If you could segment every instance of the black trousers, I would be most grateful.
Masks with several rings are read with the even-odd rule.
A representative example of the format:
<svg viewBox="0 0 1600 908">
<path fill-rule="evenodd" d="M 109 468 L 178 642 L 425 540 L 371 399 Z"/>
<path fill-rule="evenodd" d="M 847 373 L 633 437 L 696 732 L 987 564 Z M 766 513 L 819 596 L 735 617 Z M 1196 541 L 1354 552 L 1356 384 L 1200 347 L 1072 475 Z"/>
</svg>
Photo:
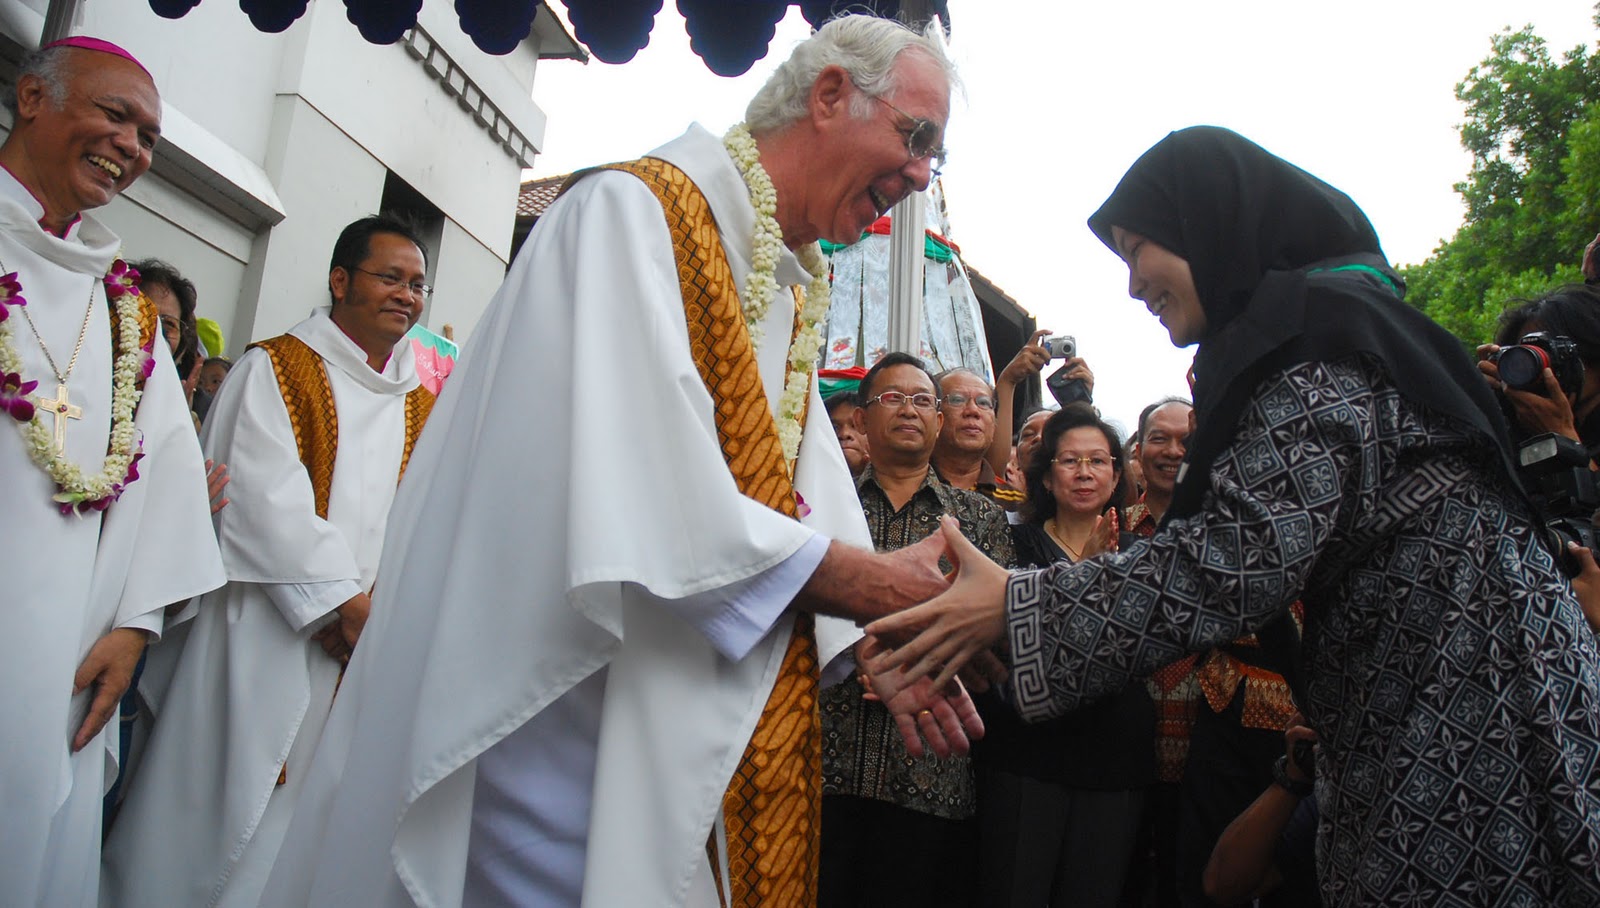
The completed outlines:
<svg viewBox="0 0 1600 908">
<path fill-rule="evenodd" d="M 827 795 L 822 802 L 819 908 L 896 908 L 900 906 L 928 906 L 932 908 L 964 908 L 988 902 L 975 899 L 976 861 L 976 826 L 974 820 L 949 820 L 868 798 Z"/>
<path fill-rule="evenodd" d="M 1071 788 L 1022 775 L 980 767 L 977 779 L 980 847 L 979 887 L 984 908 L 1116 908 L 1135 855 L 1145 798 L 1144 790 L 1101 791 Z"/>
</svg>

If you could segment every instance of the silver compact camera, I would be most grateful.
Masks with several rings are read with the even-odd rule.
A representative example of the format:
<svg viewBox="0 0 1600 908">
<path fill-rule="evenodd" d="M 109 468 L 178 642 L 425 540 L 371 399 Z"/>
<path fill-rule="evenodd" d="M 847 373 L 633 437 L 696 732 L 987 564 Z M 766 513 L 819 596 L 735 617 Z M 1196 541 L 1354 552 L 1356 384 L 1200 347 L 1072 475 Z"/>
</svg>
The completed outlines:
<svg viewBox="0 0 1600 908">
<path fill-rule="evenodd" d="M 1042 345 L 1052 359 L 1070 359 L 1076 355 L 1076 345 L 1074 336 L 1063 335 L 1046 338 L 1042 340 Z"/>
</svg>

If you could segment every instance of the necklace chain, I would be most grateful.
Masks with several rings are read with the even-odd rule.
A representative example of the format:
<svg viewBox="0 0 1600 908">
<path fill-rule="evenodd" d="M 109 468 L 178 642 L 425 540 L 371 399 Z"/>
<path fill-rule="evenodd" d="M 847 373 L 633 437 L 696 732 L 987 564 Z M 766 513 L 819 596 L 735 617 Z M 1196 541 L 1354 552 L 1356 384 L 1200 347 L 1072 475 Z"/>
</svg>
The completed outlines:
<svg viewBox="0 0 1600 908">
<path fill-rule="evenodd" d="M 137 285 L 138 273 L 118 257 L 101 282 L 114 309 L 112 393 L 110 403 L 110 436 L 102 468 L 96 473 L 89 473 L 57 451 L 52 432 L 43 422 L 44 407 L 20 406 L 20 397 L 38 383 L 23 380 L 23 362 L 13 344 L 10 320 L 0 318 L 0 406 L 19 424 L 30 459 L 48 474 L 58 490 L 52 497 L 63 514 L 81 514 L 106 510 L 138 476 L 136 465 L 142 455 L 142 438 L 134 419 L 145 381 L 155 364 L 151 349 L 157 337 L 144 344 L 140 322 L 141 298 Z M 16 273 L 0 274 L 0 306 L 27 313 Z M 70 376 L 87 333 L 83 329 L 67 371 Z M 64 388 L 66 376 L 60 374 L 46 349 L 46 358 Z M 92 317 L 95 287 L 91 285 L 90 304 L 85 323 Z M 57 420 L 66 413 L 54 410 Z"/>
<path fill-rule="evenodd" d="M 26 306 L 19 308 L 42 351 L 52 372 L 60 386 L 67 386 L 83 347 L 93 311 L 95 282 L 91 281 L 90 293 L 83 320 L 66 372 L 62 374 L 41 334 L 36 327 Z M 4 262 L 0 260 L 0 272 L 7 272 Z"/>
<path fill-rule="evenodd" d="M 1062 546 L 1065 551 L 1071 556 L 1074 562 L 1081 560 L 1081 549 L 1076 549 L 1066 542 L 1062 535 L 1060 535 L 1058 526 L 1053 517 L 1045 521 L 1044 527 L 1048 535 Z"/>
</svg>

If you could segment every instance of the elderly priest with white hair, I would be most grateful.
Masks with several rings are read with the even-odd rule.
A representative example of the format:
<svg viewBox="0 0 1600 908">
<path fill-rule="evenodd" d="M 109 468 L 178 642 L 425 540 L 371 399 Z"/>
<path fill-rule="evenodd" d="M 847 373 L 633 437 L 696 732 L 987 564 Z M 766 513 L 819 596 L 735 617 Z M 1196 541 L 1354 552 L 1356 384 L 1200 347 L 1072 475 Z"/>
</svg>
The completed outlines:
<svg viewBox="0 0 1600 908">
<path fill-rule="evenodd" d="M 929 184 L 941 147 L 954 71 L 939 39 L 872 16 L 835 19 L 798 47 L 748 107 L 747 120 L 720 138 L 696 126 L 644 159 L 579 175 L 536 226 L 437 405 L 393 510 L 372 620 L 341 690 L 263 902 L 276 905 L 815 905 L 820 763 L 818 671 L 858 635 L 848 622 L 894 611 L 944 588 L 937 543 L 874 555 L 845 463 L 812 380 L 829 286 L 817 238 L 850 242 L 894 203 Z M 964 693 L 955 688 L 895 702 L 903 732 L 940 753 L 962 750 L 982 729 Z M 630 401 L 625 419 L 610 403 Z"/>
<path fill-rule="evenodd" d="M 13 127 L 0 150 L 0 433 L 0 582 L 5 628 L 0 651 L 0 903 L 19 906 L 94 906 L 98 901 L 102 800 L 121 758 L 115 724 L 107 728 L 146 644 L 164 629 L 164 608 L 220 585 L 224 578 L 211 527 L 204 466 L 176 371 L 159 336 L 156 306 L 137 291 L 135 276 L 119 258 L 120 239 L 85 212 L 106 204 L 148 170 L 160 134 L 160 100 L 151 76 L 126 50 L 101 40 L 77 36 L 47 46 L 24 60 L 10 99 Z"/>
</svg>

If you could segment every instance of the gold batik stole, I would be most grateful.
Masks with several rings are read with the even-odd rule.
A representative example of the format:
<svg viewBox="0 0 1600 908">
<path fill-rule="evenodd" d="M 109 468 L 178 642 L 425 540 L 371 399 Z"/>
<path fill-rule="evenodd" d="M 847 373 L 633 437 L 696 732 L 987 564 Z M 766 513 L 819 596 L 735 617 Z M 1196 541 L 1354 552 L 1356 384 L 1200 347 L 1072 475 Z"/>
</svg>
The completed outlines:
<svg viewBox="0 0 1600 908">
<path fill-rule="evenodd" d="M 338 438 L 338 420 L 331 387 L 321 356 L 297 337 L 286 334 L 252 344 L 251 348 L 261 347 L 269 356 L 290 420 L 300 460 L 306 468 L 312 484 L 316 514 L 326 521 Z M 435 395 L 420 385 L 406 395 L 405 439 L 398 480 L 403 476 L 415 443 L 435 401 Z M 398 355 L 410 355 L 410 350 L 402 350 Z"/>
<path fill-rule="evenodd" d="M 316 515 L 326 521 L 338 439 L 338 419 L 326 368 L 320 355 L 298 338 L 286 334 L 252 344 L 251 348 L 260 347 L 268 353 L 290 420 L 300 460 L 306 469 L 312 485 Z M 404 445 L 397 483 L 403 476 L 416 441 L 435 402 L 435 395 L 420 385 L 406 395 Z M 287 782 L 286 767 L 281 769 L 277 784 L 283 786 Z M 396 355 L 411 355 L 408 349 Z M 341 666 L 339 678 L 341 682 L 344 670 Z"/>
<path fill-rule="evenodd" d="M 800 612 L 774 686 L 723 801 L 731 892 L 723 892 L 720 874 L 716 874 L 721 904 L 737 908 L 813 906 L 817 903 L 821 773 L 818 659 L 812 615 Z M 638 176 L 660 200 L 673 239 L 692 352 L 698 371 L 714 401 L 715 421 L 723 455 L 741 493 L 791 518 L 798 517 L 794 490 L 727 259 L 706 198 L 682 171 L 662 160 L 647 158 L 609 167 Z M 708 843 L 713 869 L 718 867 L 714 839 Z"/>
</svg>

